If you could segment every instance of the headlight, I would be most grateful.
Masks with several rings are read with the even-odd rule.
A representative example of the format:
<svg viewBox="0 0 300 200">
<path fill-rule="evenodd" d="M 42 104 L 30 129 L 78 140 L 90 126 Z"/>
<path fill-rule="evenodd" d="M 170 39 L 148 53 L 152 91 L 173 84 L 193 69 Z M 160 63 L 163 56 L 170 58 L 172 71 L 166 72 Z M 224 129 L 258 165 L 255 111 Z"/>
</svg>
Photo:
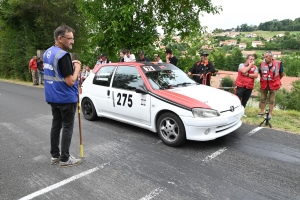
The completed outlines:
<svg viewBox="0 0 300 200">
<path fill-rule="evenodd" d="M 194 117 L 205 118 L 215 117 L 220 116 L 219 112 L 215 110 L 210 109 L 198 108 L 194 108 L 193 107 L 192 112 L 194 116 Z"/>
</svg>

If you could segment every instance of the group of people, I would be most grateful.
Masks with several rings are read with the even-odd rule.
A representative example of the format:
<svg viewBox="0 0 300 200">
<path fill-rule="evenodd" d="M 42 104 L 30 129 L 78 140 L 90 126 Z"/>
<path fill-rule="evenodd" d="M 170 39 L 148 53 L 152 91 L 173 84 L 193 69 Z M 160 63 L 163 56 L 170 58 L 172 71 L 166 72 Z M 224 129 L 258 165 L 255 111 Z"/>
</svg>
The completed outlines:
<svg viewBox="0 0 300 200">
<path fill-rule="evenodd" d="M 268 118 L 271 119 L 275 103 L 275 98 L 277 90 L 281 87 L 281 79 L 284 75 L 284 71 L 283 66 L 281 61 L 273 59 L 272 52 L 268 51 L 264 53 L 264 60 L 260 63 L 260 67 L 255 66 L 254 62 L 255 58 L 254 55 L 247 55 L 246 62 L 239 65 L 237 78 L 235 82 L 236 88 L 237 86 L 236 94 L 240 99 L 243 106 L 245 107 L 251 95 L 252 91 L 254 87 L 254 82 L 256 78 L 260 75 L 260 93 L 261 95 L 259 109 L 260 107 L 260 112 L 258 113 L 258 117 L 261 117 L 265 115 L 265 109 L 267 101 L 268 100 L 269 107 L 269 111 Z"/>
<path fill-rule="evenodd" d="M 133 55 L 129 49 L 125 49 L 125 50 L 120 51 L 119 56 L 120 54 L 119 62 L 151 62 L 151 59 L 147 57 L 146 58 L 144 51 L 141 50 L 138 52 L 139 56 L 136 60 L 136 58 L 134 54 Z M 172 49 L 168 48 L 167 48 L 165 52 L 166 56 L 166 63 L 170 63 L 176 66 L 177 66 L 178 60 L 173 54 Z M 111 62 L 107 57 L 107 53 L 103 52 L 99 57 L 98 55 L 96 64 L 102 64 L 111 63 Z M 154 62 L 162 63 L 163 62 L 161 59 L 159 54 L 155 52 L 154 57 Z"/>
<path fill-rule="evenodd" d="M 34 86 L 36 86 L 43 83 L 44 72 L 43 61 L 41 57 L 33 56 L 31 60 L 29 62 L 28 69 L 32 76 L 32 81 Z"/>
<path fill-rule="evenodd" d="M 261 117 L 265 115 L 265 110 L 267 99 L 269 104 L 269 113 L 268 118 L 271 119 L 275 103 L 275 96 L 277 91 L 281 86 L 281 82 L 280 80 L 283 76 L 283 67 L 282 63 L 278 60 L 273 59 L 272 52 L 268 51 L 264 53 L 264 61 L 260 63 L 260 68 L 256 67 L 254 63 L 255 59 L 254 55 L 247 55 L 245 63 L 241 63 L 238 68 L 238 75 L 235 82 L 236 90 L 236 94 L 239 98 L 244 109 L 252 93 L 254 86 L 255 80 L 260 73 L 260 88 L 261 98 L 259 107 L 261 111 L 258 113 L 258 117 Z M 205 51 L 201 53 L 201 60 L 193 65 L 191 69 L 189 70 L 188 75 L 193 77 L 196 82 L 210 86 L 210 80 L 211 74 L 215 73 L 216 71 L 213 64 L 208 60 L 208 55 Z"/>
</svg>

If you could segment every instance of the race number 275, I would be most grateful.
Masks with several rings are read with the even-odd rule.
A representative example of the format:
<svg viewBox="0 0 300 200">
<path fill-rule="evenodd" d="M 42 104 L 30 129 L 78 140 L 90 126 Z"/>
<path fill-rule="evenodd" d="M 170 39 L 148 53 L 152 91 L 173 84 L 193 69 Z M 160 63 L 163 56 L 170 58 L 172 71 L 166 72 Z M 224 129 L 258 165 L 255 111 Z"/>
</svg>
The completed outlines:
<svg viewBox="0 0 300 200">
<path fill-rule="evenodd" d="M 132 107 L 133 104 L 132 99 L 132 94 L 129 94 L 129 95 L 125 93 L 122 94 L 120 93 L 117 94 L 118 102 L 117 100 L 117 105 L 124 106 L 125 106 L 126 102 L 127 102 L 128 107 Z M 123 104 L 122 102 L 123 100 Z"/>
</svg>

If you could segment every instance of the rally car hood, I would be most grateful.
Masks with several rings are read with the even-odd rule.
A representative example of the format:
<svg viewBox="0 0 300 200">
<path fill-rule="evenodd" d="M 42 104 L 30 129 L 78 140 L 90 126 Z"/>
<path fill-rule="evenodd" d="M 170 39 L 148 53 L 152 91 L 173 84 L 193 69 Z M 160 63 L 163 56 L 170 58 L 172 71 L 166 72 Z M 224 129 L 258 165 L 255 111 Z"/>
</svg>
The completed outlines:
<svg viewBox="0 0 300 200">
<path fill-rule="evenodd" d="M 237 96 L 233 94 L 220 89 L 215 88 L 203 85 L 194 85 L 196 86 L 178 87 L 173 89 L 156 91 L 156 94 L 159 94 L 172 101 L 182 104 L 191 108 L 196 107 L 211 108 L 220 111 L 229 110 L 231 106 L 237 107 L 241 105 L 240 101 Z M 181 101 L 184 97 L 185 101 Z"/>
</svg>

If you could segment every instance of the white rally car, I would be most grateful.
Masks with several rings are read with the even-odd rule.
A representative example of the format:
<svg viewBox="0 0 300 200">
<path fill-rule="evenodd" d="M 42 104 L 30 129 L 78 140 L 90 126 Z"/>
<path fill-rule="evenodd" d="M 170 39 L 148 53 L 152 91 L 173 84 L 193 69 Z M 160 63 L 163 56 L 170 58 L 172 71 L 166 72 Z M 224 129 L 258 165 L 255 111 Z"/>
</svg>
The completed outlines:
<svg viewBox="0 0 300 200">
<path fill-rule="evenodd" d="M 239 99 L 234 94 L 215 88 L 198 84 L 187 76 L 183 71 L 171 64 L 163 63 L 141 63 L 137 62 L 131 63 L 124 62 L 120 63 L 113 63 L 101 65 L 96 65 L 92 72 L 82 85 L 81 101 L 82 113 L 87 120 L 94 120 L 98 117 L 106 117 L 153 131 L 157 132 L 162 141 L 167 145 L 172 146 L 178 146 L 184 143 L 186 139 L 190 140 L 205 141 L 215 139 L 230 133 L 239 128 L 242 124 L 241 119 L 244 113 L 244 109 Z"/>
</svg>

